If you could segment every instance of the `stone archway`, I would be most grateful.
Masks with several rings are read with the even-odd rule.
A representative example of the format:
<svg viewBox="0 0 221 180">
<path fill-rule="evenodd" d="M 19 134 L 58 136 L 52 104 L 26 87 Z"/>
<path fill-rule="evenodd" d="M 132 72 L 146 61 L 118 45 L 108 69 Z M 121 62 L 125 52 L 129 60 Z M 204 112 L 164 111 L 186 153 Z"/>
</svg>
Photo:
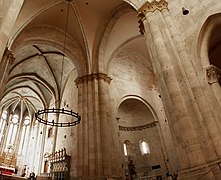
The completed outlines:
<svg viewBox="0 0 221 180">
<path fill-rule="evenodd" d="M 123 165 L 126 176 L 130 177 L 129 163 L 133 162 L 135 165 L 135 170 L 138 177 L 159 176 L 163 176 L 164 172 L 166 171 L 166 167 L 161 145 L 160 136 L 158 132 L 157 122 L 152 112 L 140 99 L 130 98 L 124 100 L 119 106 L 117 114 L 118 123 L 120 138 L 121 146 L 122 150 L 121 153 L 123 157 Z M 123 145 L 126 141 L 130 141 L 130 150 L 126 156 L 123 150 Z M 149 152 L 145 150 L 143 152 L 141 142 L 145 142 L 149 147 Z"/>
</svg>

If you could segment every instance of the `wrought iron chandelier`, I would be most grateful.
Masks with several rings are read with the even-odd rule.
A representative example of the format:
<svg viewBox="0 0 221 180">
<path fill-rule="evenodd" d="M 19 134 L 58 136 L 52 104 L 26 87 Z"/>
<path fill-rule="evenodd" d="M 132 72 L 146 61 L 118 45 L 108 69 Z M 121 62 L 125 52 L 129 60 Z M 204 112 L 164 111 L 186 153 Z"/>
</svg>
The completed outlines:
<svg viewBox="0 0 221 180">
<path fill-rule="evenodd" d="M 80 123 L 81 119 L 81 117 L 78 113 L 71 111 L 73 110 L 69 110 L 62 108 L 63 109 L 50 108 L 46 108 L 42 110 L 38 110 L 35 114 L 35 117 L 37 121 L 41 123 L 46 125 L 58 127 L 68 127 L 75 126 Z M 62 62 L 61 75 L 60 87 L 62 87 L 62 81 L 63 71 L 65 51 L 66 46 L 67 30 L 69 13 L 70 3 L 73 1 L 71 0 L 65 0 L 65 3 L 66 1 L 68 5 L 67 10 L 66 20 L 64 38 L 63 56 Z M 54 120 L 48 121 L 45 117 L 46 114 L 54 114 L 63 115 L 71 117 L 72 120 L 67 122 L 55 122 Z M 59 100 L 56 100 L 61 102 L 60 98 Z M 60 104 L 61 106 L 61 103 Z"/>
<path fill-rule="evenodd" d="M 52 108 L 53 109 L 48 109 L 40 110 L 36 113 L 35 114 L 36 120 L 40 121 L 39 122 L 44 124 L 47 125 L 59 127 L 66 127 L 75 126 L 80 123 L 81 117 L 77 114 L 79 113 L 74 112 L 71 110 L 60 109 L 56 109 Z M 54 120 L 50 121 L 44 119 L 39 116 L 46 114 L 47 114 L 51 113 L 53 114 L 56 113 L 68 115 L 73 117 L 77 119 L 75 120 L 73 120 L 69 122 L 55 122 Z"/>
</svg>

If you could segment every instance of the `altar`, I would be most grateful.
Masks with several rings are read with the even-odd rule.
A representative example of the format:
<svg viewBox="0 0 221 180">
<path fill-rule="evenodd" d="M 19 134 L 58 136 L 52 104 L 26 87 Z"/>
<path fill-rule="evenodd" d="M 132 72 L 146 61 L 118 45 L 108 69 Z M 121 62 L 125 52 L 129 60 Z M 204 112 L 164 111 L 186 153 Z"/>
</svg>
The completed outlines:
<svg viewBox="0 0 221 180">
<path fill-rule="evenodd" d="M 11 175 L 15 173 L 16 158 L 14 153 L 8 153 L 2 152 L 4 153 L 0 154 L 0 170 L 1 174 L 6 175 Z"/>
<path fill-rule="evenodd" d="M 0 170 L 1 174 L 6 175 L 11 175 L 15 173 L 15 168 L 11 167 L 4 166 L 0 166 Z"/>
</svg>

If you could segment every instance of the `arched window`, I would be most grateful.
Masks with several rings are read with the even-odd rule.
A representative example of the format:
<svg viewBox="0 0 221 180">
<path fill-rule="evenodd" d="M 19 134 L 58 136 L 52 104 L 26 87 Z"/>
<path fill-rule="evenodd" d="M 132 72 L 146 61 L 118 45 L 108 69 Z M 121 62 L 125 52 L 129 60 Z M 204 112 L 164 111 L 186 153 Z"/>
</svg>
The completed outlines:
<svg viewBox="0 0 221 180">
<path fill-rule="evenodd" d="M 123 146 L 124 145 L 123 149 L 124 147 L 124 155 L 127 156 L 128 156 L 126 144 L 124 142 Z"/>
<path fill-rule="evenodd" d="M 26 151 L 28 140 L 30 128 L 30 119 L 28 115 L 27 118 L 26 116 L 23 122 L 22 128 L 22 132 L 20 142 L 18 154 L 20 154 L 20 155 L 25 153 Z"/>
<path fill-rule="evenodd" d="M 129 156 L 131 152 L 131 145 L 130 141 L 126 140 L 125 139 L 123 146 L 124 152 L 124 156 Z"/>
<path fill-rule="evenodd" d="M 143 140 L 141 140 L 139 144 L 140 144 L 140 148 L 141 152 L 142 155 L 149 154 L 150 154 L 150 151 L 149 146 L 147 142 Z"/>
<path fill-rule="evenodd" d="M 0 121 L 0 142 L 1 142 L 5 127 L 7 119 L 8 114 L 7 116 L 7 111 L 4 111 L 2 114 Z"/>
<path fill-rule="evenodd" d="M 12 119 L 9 126 L 9 129 L 6 142 L 5 150 L 8 151 L 8 147 L 12 146 L 14 145 L 17 132 L 19 119 L 18 115 L 13 115 Z"/>
</svg>

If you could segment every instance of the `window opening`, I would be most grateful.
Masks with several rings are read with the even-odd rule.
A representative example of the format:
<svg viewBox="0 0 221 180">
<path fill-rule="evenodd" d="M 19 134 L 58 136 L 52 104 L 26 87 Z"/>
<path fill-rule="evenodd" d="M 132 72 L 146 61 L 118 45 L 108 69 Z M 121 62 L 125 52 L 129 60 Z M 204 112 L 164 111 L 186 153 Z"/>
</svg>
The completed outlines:
<svg viewBox="0 0 221 180">
<path fill-rule="evenodd" d="M 142 155 L 149 154 L 150 154 L 150 151 L 148 143 L 145 141 L 140 141 L 140 147 L 141 153 Z"/>
<path fill-rule="evenodd" d="M 18 154 L 20 154 L 20 155 L 25 153 L 27 148 L 27 143 L 29 135 L 30 127 L 30 118 L 27 116 L 24 120 L 22 128 L 22 133 L 20 143 Z"/>
<path fill-rule="evenodd" d="M 127 156 L 128 156 L 126 144 L 124 142 L 123 146 L 124 144 L 124 155 Z"/>
</svg>

